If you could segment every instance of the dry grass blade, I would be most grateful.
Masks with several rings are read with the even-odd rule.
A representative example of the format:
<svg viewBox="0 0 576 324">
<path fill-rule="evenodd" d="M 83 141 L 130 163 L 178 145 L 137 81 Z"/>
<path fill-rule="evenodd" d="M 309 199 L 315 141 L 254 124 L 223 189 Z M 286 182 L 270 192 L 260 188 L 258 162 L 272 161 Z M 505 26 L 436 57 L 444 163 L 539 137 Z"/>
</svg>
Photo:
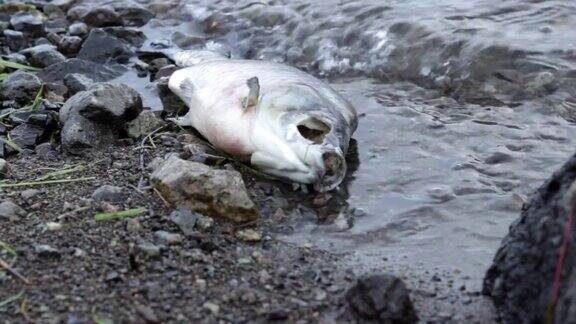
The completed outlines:
<svg viewBox="0 0 576 324">
<path fill-rule="evenodd" d="M 41 69 L 34 67 L 18 63 L 2 59 L 0 59 L 0 66 L 11 68 L 19 70 L 32 71 L 40 71 Z"/>
<path fill-rule="evenodd" d="M 10 184 L 0 184 L 0 188 L 10 188 L 28 186 L 34 186 L 50 184 L 68 183 L 73 182 L 89 181 L 97 179 L 94 177 L 85 177 L 87 178 L 65 179 L 55 180 L 37 181 L 33 181 L 25 182 Z"/>
<path fill-rule="evenodd" d="M 6 251 L 8 254 L 12 255 L 16 255 L 16 252 L 13 247 L 9 244 L 3 241 L 0 241 L 0 250 Z"/>
<path fill-rule="evenodd" d="M 5 144 L 9 146 L 13 149 L 19 152 L 23 151 L 22 150 L 20 147 L 10 140 L 9 139 L 1 138 L 0 137 L 0 141 L 4 142 Z"/>
<path fill-rule="evenodd" d="M 35 181 L 41 181 L 66 175 L 77 172 L 83 171 L 87 168 L 83 165 L 77 165 L 77 166 L 66 169 L 54 171 L 46 174 L 34 180 Z"/>
<path fill-rule="evenodd" d="M 23 289 L 21 292 L 2 301 L 0 301 L 0 309 L 5 306 L 20 299 L 24 294 L 25 291 Z"/>
<path fill-rule="evenodd" d="M 128 210 L 116 212 L 104 213 L 100 213 L 95 215 L 94 219 L 97 221 L 109 221 L 127 218 L 130 217 L 134 217 L 142 214 L 148 211 L 147 210 L 146 208 L 141 207 L 141 208 L 130 209 Z"/>
<path fill-rule="evenodd" d="M 39 90 L 36 95 L 31 107 L 32 111 L 37 111 L 40 105 L 44 90 L 44 85 L 41 85 Z"/>
<path fill-rule="evenodd" d="M 0 267 L 5 269 L 13 275 L 21 280 L 26 284 L 30 284 L 29 280 L 13 268 L 7 262 L 0 258 Z"/>
</svg>

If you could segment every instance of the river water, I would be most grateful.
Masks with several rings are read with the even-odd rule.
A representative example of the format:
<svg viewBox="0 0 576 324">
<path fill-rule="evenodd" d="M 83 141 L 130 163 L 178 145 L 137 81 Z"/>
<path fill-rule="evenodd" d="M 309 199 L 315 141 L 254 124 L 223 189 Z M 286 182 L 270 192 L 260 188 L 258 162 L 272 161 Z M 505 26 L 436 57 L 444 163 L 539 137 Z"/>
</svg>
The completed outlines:
<svg viewBox="0 0 576 324">
<path fill-rule="evenodd" d="M 509 0 L 501 1 L 418 0 L 304 1 L 193 1 L 146 1 L 158 17 L 143 28 L 151 41 L 147 46 L 160 44 L 177 45 L 184 49 L 209 48 L 239 58 L 271 60 L 291 64 L 324 78 L 353 103 L 361 115 L 358 130 L 353 137 L 357 140 L 359 166 L 349 177 L 345 187 L 349 207 L 355 210 L 354 226 L 347 228 L 302 221 L 291 234 L 282 235 L 284 240 L 298 244 L 308 244 L 343 255 L 343 263 L 365 270 L 384 268 L 415 274 L 432 271 L 446 271 L 466 280 L 469 287 L 479 290 L 484 273 L 510 224 L 519 215 L 522 197 L 530 194 L 573 153 L 576 130 L 573 124 L 576 106 L 576 4 L 572 1 Z M 148 104 L 154 107 L 159 104 L 151 95 Z M 124 75 L 124 82 L 137 77 Z"/>
</svg>

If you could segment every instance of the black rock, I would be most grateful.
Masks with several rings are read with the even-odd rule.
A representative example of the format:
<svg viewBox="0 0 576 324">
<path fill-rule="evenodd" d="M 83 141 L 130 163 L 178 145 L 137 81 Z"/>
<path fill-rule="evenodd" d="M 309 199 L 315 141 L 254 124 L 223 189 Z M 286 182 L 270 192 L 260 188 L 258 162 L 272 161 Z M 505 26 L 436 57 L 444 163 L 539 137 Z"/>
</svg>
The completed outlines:
<svg viewBox="0 0 576 324">
<path fill-rule="evenodd" d="M 141 47 L 146 40 L 146 36 L 144 34 L 140 29 L 131 27 L 106 27 L 100 29 L 111 35 L 134 47 Z"/>
<path fill-rule="evenodd" d="M 119 14 L 112 7 L 106 6 L 97 6 L 89 9 L 82 17 L 82 21 L 89 26 L 94 27 L 118 26 L 122 25 L 122 20 Z"/>
<path fill-rule="evenodd" d="M 384 274 L 366 276 L 358 279 L 355 285 L 348 290 L 345 296 L 345 299 L 348 309 L 344 316 L 349 316 L 353 319 L 360 322 L 389 323 L 416 323 L 418 319 L 407 289 L 404 283 L 398 277 Z"/>
<path fill-rule="evenodd" d="M 126 68 L 120 65 L 107 65 L 105 66 L 101 64 L 81 59 L 72 58 L 67 60 L 64 62 L 52 65 L 44 69 L 38 73 L 38 77 L 46 82 L 55 82 L 62 83 L 66 75 L 73 73 L 89 76 L 93 81 L 100 82 L 107 81 L 115 78 L 126 72 Z"/>
<path fill-rule="evenodd" d="M 88 26 L 84 23 L 80 22 L 78 22 L 69 26 L 69 35 L 72 36 L 77 36 L 83 38 L 88 35 L 89 31 L 89 30 Z"/>
<path fill-rule="evenodd" d="M 10 50 L 14 51 L 18 51 L 27 46 L 27 42 L 26 38 L 23 32 L 12 30 L 7 29 L 3 31 L 4 36 L 6 40 L 6 43 L 10 49 Z"/>
<path fill-rule="evenodd" d="M 40 141 L 44 133 L 44 128 L 39 126 L 27 123 L 19 125 L 9 132 L 12 142 L 21 148 L 34 148 Z"/>
<path fill-rule="evenodd" d="M 110 123 L 117 125 L 133 119 L 142 111 L 142 100 L 140 94 L 133 89 L 123 84 L 117 84 L 100 83 L 92 85 L 88 90 L 76 94 L 66 102 L 60 111 L 60 121 L 65 123 L 69 116 L 74 114 L 78 114 L 88 119 L 101 123 Z"/>
<path fill-rule="evenodd" d="M 83 44 L 80 51 L 77 56 L 80 59 L 90 60 L 94 62 L 103 63 L 115 61 L 125 62 L 135 54 L 125 42 L 101 29 L 93 29 Z"/>
<path fill-rule="evenodd" d="M 484 293 L 492 297 L 501 319 L 505 323 L 546 323 L 550 303 L 553 279 L 558 263 L 559 250 L 564 238 L 570 213 L 576 206 L 575 195 L 576 189 L 576 154 L 571 159 L 535 192 L 528 203 L 524 205 L 520 218 L 511 225 L 509 233 L 504 239 L 484 280 Z M 555 323 L 574 323 L 575 317 L 565 317 L 574 312 L 576 301 L 576 281 L 573 276 L 576 262 L 576 226 L 572 226 L 570 247 L 566 253 L 566 261 L 563 268 L 555 319 Z"/>
<path fill-rule="evenodd" d="M 83 41 L 81 37 L 77 36 L 63 36 L 58 43 L 58 50 L 65 54 L 70 55 L 78 53 L 82 45 Z"/>
<path fill-rule="evenodd" d="M 73 95 L 81 91 L 87 90 L 90 86 L 94 84 L 94 81 L 88 77 L 82 74 L 73 73 L 65 76 L 64 83 L 67 87 L 70 95 Z"/>
<path fill-rule="evenodd" d="M 41 13 L 37 12 L 26 11 L 22 11 L 12 15 L 10 19 L 10 23 L 14 30 L 20 31 L 29 34 L 33 37 L 39 37 L 45 35 L 44 24 L 44 18 Z"/>
<path fill-rule="evenodd" d="M 21 51 L 21 53 L 29 57 L 29 61 L 32 65 L 43 68 L 48 66 L 66 61 L 66 57 L 56 50 L 56 47 L 52 45 L 48 45 L 38 45 Z"/>
<path fill-rule="evenodd" d="M 87 148 L 94 148 L 108 146 L 112 145 L 117 136 L 117 132 L 111 125 L 103 124 L 98 124 L 79 115 L 75 114 L 69 118 L 68 118 L 62 129 L 61 136 L 61 142 L 68 152 L 73 153 L 78 153 Z"/>
<path fill-rule="evenodd" d="M 41 87 L 41 80 L 35 75 L 27 72 L 17 71 L 6 78 L 0 85 L 0 99 L 5 100 L 13 100 L 21 104 L 28 104 L 33 101 Z"/>
</svg>

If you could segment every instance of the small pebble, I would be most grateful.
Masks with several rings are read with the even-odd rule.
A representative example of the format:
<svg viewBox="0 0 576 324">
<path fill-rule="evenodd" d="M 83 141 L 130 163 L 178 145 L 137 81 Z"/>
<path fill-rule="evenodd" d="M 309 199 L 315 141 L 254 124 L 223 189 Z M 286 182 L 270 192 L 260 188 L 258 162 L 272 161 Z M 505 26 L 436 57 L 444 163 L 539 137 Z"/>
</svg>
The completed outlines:
<svg viewBox="0 0 576 324">
<path fill-rule="evenodd" d="M 241 230 L 236 233 L 236 237 L 241 240 L 245 242 L 258 242 L 262 240 L 262 233 L 253 229 L 244 229 L 246 230 Z"/>
<path fill-rule="evenodd" d="M 58 231 L 62 229 L 62 224 L 55 222 L 50 222 L 46 223 L 46 229 L 49 231 Z"/>
<path fill-rule="evenodd" d="M 203 308 L 207 309 L 211 311 L 213 315 L 217 316 L 219 314 L 220 310 L 220 306 L 214 303 L 210 302 L 206 302 L 203 304 Z"/>
</svg>

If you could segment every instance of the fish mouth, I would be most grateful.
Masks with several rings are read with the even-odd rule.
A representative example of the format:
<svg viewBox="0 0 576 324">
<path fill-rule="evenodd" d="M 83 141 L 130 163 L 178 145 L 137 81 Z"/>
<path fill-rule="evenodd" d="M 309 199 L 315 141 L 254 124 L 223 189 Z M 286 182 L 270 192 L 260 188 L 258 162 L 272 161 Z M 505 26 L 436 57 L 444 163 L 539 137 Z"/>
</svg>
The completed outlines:
<svg viewBox="0 0 576 324">
<path fill-rule="evenodd" d="M 343 154 L 335 150 L 331 150 L 323 153 L 322 157 L 324 168 L 319 174 L 319 179 L 314 185 L 314 189 L 319 192 L 325 192 L 330 191 L 336 188 L 340 185 L 344 178 L 346 174 L 347 166 L 345 158 Z"/>
</svg>

